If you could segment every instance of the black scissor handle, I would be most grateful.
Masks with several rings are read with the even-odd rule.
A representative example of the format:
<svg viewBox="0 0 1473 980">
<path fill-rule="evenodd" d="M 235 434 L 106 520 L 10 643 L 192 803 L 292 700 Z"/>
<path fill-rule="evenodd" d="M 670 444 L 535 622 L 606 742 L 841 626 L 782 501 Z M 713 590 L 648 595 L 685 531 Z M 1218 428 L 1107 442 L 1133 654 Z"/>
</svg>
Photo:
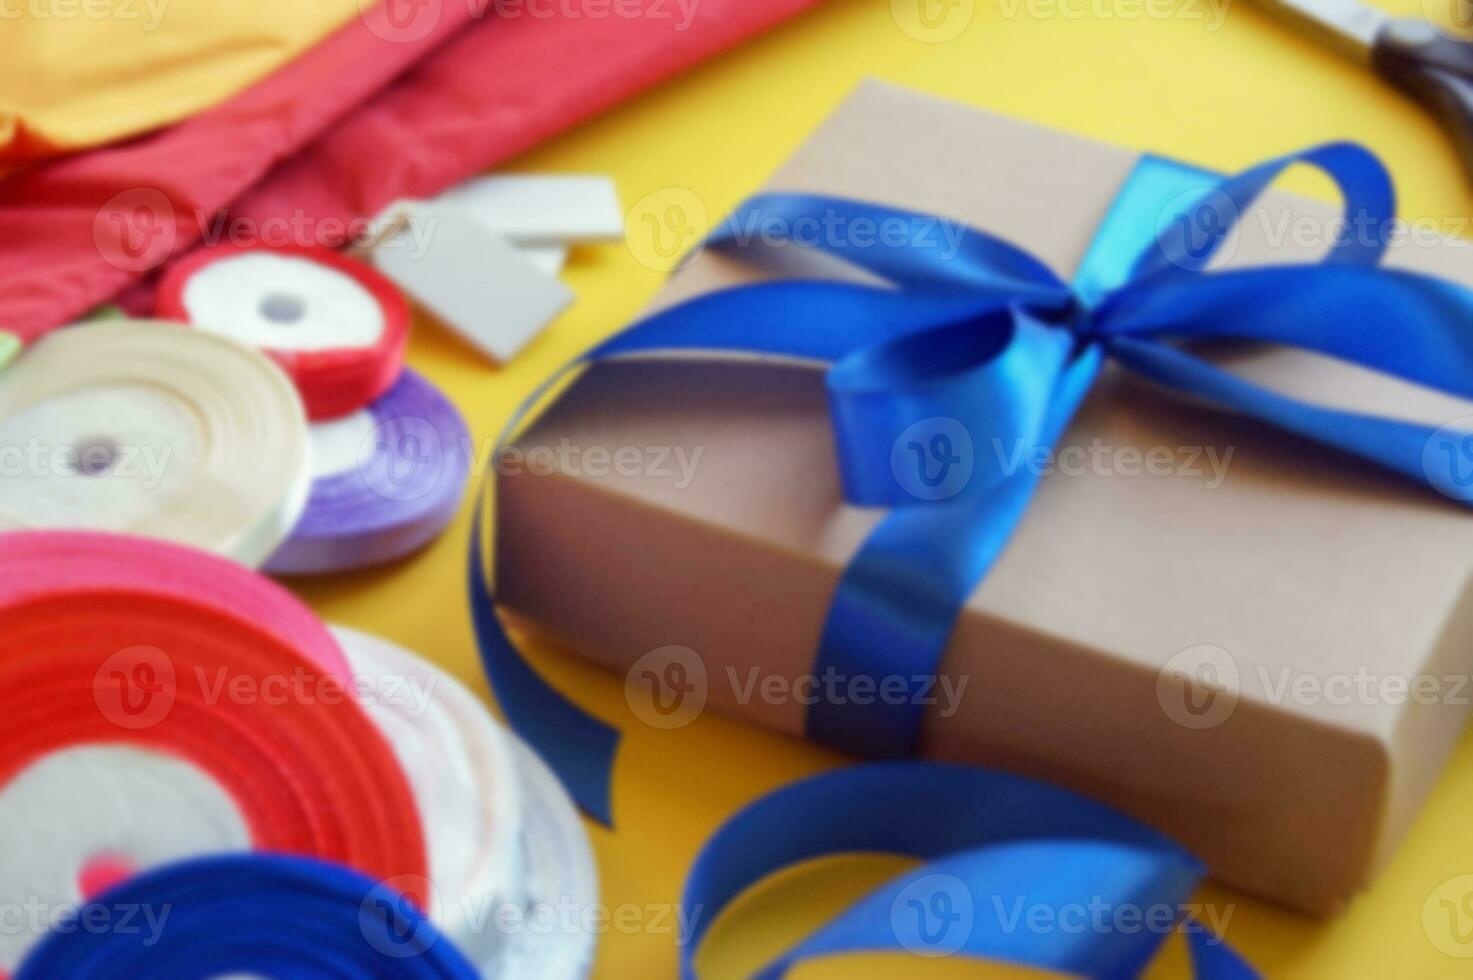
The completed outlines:
<svg viewBox="0 0 1473 980">
<path fill-rule="evenodd" d="M 1418 20 L 1396 20 L 1383 29 L 1374 46 L 1373 63 L 1381 75 L 1416 98 L 1437 114 L 1454 138 L 1469 174 L 1473 177 L 1473 41 L 1459 41 L 1440 33 L 1427 22 Z"/>
</svg>

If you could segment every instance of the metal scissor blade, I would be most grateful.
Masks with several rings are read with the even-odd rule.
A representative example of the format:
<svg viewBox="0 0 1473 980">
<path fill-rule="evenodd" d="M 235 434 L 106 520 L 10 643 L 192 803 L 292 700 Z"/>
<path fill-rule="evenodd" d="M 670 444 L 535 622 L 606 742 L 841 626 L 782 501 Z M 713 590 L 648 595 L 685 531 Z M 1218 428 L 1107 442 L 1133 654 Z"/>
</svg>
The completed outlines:
<svg viewBox="0 0 1473 980">
<path fill-rule="evenodd" d="M 1321 41 L 1352 57 L 1369 62 L 1374 43 L 1382 30 L 1392 19 L 1386 12 L 1354 0 L 1260 0 L 1265 6 L 1291 19 L 1295 24 Z"/>
</svg>

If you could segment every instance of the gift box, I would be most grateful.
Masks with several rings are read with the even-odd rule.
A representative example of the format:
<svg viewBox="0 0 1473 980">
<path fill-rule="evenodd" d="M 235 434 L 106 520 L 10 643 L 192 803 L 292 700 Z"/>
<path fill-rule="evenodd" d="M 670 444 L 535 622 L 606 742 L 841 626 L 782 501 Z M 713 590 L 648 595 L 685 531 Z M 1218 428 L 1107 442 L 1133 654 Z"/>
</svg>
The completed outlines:
<svg viewBox="0 0 1473 980">
<path fill-rule="evenodd" d="M 1469 695 L 1473 521 L 1465 508 L 1430 489 L 1266 424 L 1197 404 L 1108 365 L 1052 453 L 978 442 L 971 451 L 1005 466 L 1036 466 L 1042 477 L 1020 525 L 957 619 L 927 703 L 919 754 L 929 758 L 1000 767 L 1076 789 L 1138 817 L 1198 853 L 1219 880 L 1305 911 L 1330 912 L 1367 884 L 1406 831 L 1466 720 Z M 883 698 L 883 678 L 820 677 L 814 660 L 840 576 L 886 511 L 845 503 L 823 373 L 812 364 L 758 358 L 680 356 L 609 360 L 590 369 L 502 456 L 497 485 L 495 581 L 503 608 L 618 673 L 674 655 L 705 708 L 800 736 L 814 698 Z M 1064 276 L 1077 267 L 1141 154 L 872 82 L 860 88 L 771 179 L 770 189 L 868 200 L 941 217 L 933 233 L 943 248 L 953 221 L 1019 244 Z M 1239 376 L 1320 404 L 1440 425 L 1473 415 L 1467 402 L 1302 350 L 1237 343 L 1193 350 Z M 1343 229 L 1330 205 L 1271 191 L 1242 220 L 1219 260 L 1232 267 L 1314 261 Z M 708 250 L 676 272 L 656 308 L 761 279 L 841 274 L 796 254 L 760 264 Z M 1395 238 L 1385 263 L 1473 285 L 1467 245 L 1415 227 Z M 918 493 L 944 478 L 951 446 L 928 432 L 897 446 L 897 480 L 913 450 Z"/>
</svg>

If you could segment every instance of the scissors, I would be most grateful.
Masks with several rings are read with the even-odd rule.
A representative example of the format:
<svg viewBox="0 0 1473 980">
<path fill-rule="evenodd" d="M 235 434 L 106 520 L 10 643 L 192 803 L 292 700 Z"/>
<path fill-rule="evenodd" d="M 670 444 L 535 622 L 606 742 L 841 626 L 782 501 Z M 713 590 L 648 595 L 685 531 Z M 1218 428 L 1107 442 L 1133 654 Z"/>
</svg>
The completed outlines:
<svg viewBox="0 0 1473 980">
<path fill-rule="evenodd" d="M 1461 41 L 1444 33 L 1427 20 L 1414 18 L 1396 19 L 1384 11 L 1355 0 L 1261 0 L 1266 6 L 1283 15 L 1314 38 L 1372 67 L 1383 78 L 1403 90 L 1435 113 L 1454 138 L 1468 174 L 1473 178 L 1473 37 Z"/>
</svg>

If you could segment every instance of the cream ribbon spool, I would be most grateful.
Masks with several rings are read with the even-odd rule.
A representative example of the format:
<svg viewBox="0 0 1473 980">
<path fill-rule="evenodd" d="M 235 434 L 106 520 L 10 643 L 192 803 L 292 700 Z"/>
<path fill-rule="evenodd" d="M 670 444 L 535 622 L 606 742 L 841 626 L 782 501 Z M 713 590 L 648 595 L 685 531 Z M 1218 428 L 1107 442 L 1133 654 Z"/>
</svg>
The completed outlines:
<svg viewBox="0 0 1473 980">
<path fill-rule="evenodd" d="M 334 625 L 331 630 L 348 657 L 359 702 L 384 733 L 400 761 L 420 809 L 429 854 L 431 918 L 487 978 L 535 977 L 541 980 L 575 980 L 589 973 L 596 937 L 587 927 L 599 897 L 596 869 L 587 837 L 571 800 L 544 764 L 515 736 L 495 722 L 479 700 L 453 678 L 421 658 L 378 637 Z"/>
<path fill-rule="evenodd" d="M 112 321 L 71 327 L 42 337 L 0 375 L 0 529 L 70 528 L 129 533 L 191 545 L 257 567 L 288 534 L 304 507 L 311 484 L 308 433 L 302 406 L 291 382 L 275 364 L 255 350 L 205 332 L 156 321 Z"/>
</svg>

